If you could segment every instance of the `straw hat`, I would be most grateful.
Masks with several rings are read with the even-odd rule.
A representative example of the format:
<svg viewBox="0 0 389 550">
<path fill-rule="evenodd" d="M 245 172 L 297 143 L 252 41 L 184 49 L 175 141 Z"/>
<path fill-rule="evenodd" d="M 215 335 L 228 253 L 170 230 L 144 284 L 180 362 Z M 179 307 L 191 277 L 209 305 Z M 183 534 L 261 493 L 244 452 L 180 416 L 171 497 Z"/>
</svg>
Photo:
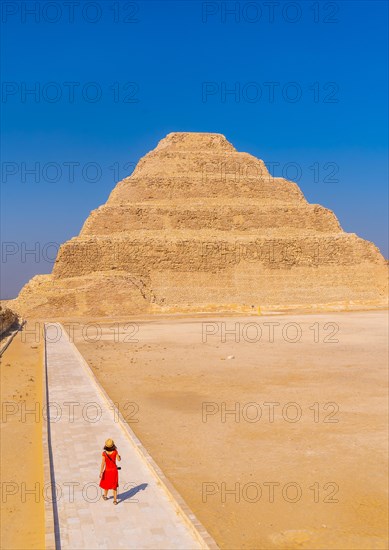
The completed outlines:
<svg viewBox="0 0 389 550">
<path fill-rule="evenodd" d="M 105 447 L 108 447 L 109 448 L 114 446 L 114 441 L 111 439 L 107 439 L 105 442 Z"/>
</svg>

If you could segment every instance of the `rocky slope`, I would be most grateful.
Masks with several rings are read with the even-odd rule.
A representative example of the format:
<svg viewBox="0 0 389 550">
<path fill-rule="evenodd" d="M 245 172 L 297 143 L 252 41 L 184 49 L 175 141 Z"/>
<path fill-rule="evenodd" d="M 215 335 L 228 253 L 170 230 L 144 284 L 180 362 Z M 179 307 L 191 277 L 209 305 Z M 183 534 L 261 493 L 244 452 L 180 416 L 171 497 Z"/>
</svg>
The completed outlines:
<svg viewBox="0 0 389 550">
<path fill-rule="evenodd" d="M 17 314 L 8 308 L 4 308 L 0 306 L 0 336 L 5 336 L 8 330 L 12 327 L 17 324 L 19 320 Z"/>
</svg>

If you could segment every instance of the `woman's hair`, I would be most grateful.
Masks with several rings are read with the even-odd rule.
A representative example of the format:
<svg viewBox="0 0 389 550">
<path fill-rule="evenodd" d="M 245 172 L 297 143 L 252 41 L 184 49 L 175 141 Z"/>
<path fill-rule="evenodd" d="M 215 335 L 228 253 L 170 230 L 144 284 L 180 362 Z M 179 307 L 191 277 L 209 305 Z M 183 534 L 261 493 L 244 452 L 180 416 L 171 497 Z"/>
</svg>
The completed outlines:
<svg viewBox="0 0 389 550">
<path fill-rule="evenodd" d="M 111 447 L 107 447 L 105 444 L 104 449 L 106 451 L 112 451 L 116 449 L 116 447 L 114 443 Z"/>
</svg>

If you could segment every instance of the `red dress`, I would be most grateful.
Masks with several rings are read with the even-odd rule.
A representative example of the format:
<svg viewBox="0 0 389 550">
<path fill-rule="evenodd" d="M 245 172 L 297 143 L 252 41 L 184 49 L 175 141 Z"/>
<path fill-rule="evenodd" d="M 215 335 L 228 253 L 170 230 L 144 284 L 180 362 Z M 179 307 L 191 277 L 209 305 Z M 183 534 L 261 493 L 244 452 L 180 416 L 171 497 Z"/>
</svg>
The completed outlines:
<svg viewBox="0 0 389 550">
<path fill-rule="evenodd" d="M 116 458 L 118 454 L 117 449 L 110 454 L 103 452 L 102 454 L 105 459 L 105 469 L 102 475 L 100 482 L 100 487 L 106 490 L 113 489 L 117 489 L 118 485 L 118 471 L 116 465 Z"/>
</svg>

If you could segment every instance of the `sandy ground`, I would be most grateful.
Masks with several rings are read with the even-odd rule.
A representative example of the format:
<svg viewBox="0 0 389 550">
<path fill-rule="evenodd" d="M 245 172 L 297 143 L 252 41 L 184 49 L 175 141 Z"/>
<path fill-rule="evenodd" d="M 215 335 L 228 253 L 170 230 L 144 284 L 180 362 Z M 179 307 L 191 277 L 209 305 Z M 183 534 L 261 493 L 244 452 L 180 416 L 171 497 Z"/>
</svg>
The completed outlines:
<svg viewBox="0 0 389 550">
<path fill-rule="evenodd" d="M 0 547 L 5 550 L 43 549 L 45 545 L 44 540 L 44 503 L 42 494 L 43 482 L 42 425 L 42 339 L 39 343 L 33 334 L 24 338 L 18 333 L 0 360 L 2 414 L 1 419 L 1 455 L 0 468 L 2 495 L 1 502 L 1 540 Z M 26 411 L 37 411 L 31 415 Z"/>
<path fill-rule="evenodd" d="M 222 548 L 378 549 L 387 547 L 387 519 L 386 509 L 388 482 L 386 473 L 387 451 L 387 311 L 314 315 L 226 318 L 162 318 L 147 319 L 119 325 L 113 321 L 105 325 L 76 325 L 69 332 L 101 383 L 154 458 Z"/>
<path fill-rule="evenodd" d="M 386 474 L 387 450 L 387 312 L 351 313 L 261 317 L 183 317 L 134 319 L 130 322 L 77 320 L 69 331 L 98 378 L 154 458 L 222 548 L 291 549 L 366 549 L 387 547 L 387 520 L 386 509 L 388 482 Z M 42 398 L 42 346 L 32 334 L 25 343 L 18 334 L 1 360 L 2 437 L 1 458 L 2 499 L 1 506 L 2 531 L 1 549 L 44 549 L 44 516 L 43 499 L 24 493 L 37 483 L 43 486 L 41 431 L 41 414 L 36 422 L 32 414 L 23 419 L 23 408 L 32 409 Z M 11 408 L 5 409 L 4 402 L 11 403 Z"/>
</svg>

